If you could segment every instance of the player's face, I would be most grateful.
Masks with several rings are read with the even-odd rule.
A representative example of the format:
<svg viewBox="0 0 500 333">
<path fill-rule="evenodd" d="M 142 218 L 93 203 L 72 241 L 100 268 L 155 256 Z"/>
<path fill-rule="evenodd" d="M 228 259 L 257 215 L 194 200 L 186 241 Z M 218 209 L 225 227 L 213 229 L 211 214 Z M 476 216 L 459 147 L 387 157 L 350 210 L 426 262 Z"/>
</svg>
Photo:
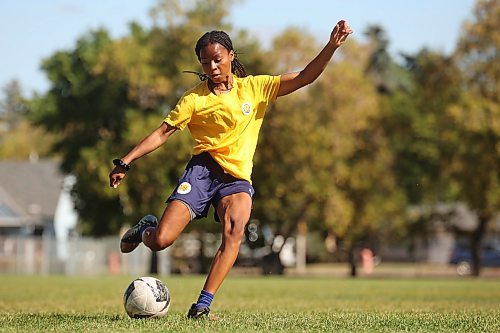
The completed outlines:
<svg viewBox="0 0 500 333">
<path fill-rule="evenodd" d="M 234 58 L 234 51 L 228 51 L 225 47 L 218 43 L 211 43 L 205 47 L 200 50 L 200 62 L 202 66 L 204 72 L 214 83 L 218 83 L 225 82 L 231 74 L 231 62 Z"/>
</svg>

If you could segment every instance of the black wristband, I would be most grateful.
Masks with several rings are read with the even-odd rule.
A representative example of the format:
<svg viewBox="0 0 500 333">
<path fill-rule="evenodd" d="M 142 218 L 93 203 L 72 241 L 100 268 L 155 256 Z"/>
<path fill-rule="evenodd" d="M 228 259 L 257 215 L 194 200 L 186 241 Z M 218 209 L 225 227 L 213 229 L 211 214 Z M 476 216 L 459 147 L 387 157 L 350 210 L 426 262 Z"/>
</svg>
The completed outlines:
<svg viewBox="0 0 500 333">
<path fill-rule="evenodd" d="M 112 161 L 115 166 L 119 166 L 124 168 L 126 172 L 130 170 L 130 166 L 131 165 L 127 164 L 120 159 L 115 159 Z"/>
</svg>

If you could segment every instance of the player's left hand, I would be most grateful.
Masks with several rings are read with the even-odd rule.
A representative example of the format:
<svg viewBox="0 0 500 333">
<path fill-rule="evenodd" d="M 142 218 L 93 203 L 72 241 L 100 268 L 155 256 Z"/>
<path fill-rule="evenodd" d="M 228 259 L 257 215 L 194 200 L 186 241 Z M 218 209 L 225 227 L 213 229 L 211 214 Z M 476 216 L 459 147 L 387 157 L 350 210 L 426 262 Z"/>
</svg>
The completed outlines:
<svg viewBox="0 0 500 333">
<path fill-rule="evenodd" d="M 349 26 L 345 20 L 340 20 L 336 25 L 333 30 L 330 36 L 330 40 L 329 43 L 330 43 L 336 47 L 338 47 L 342 45 L 345 41 L 349 35 L 353 33 L 353 31 Z"/>
</svg>

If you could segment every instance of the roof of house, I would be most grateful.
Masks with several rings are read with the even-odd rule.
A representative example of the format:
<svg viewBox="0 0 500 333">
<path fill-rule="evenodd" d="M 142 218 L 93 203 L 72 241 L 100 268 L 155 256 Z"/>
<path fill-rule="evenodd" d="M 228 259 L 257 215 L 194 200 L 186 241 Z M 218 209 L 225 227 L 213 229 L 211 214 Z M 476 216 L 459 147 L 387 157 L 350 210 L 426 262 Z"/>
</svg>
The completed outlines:
<svg viewBox="0 0 500 333">
<path fill-rule="evenodd" d="M 64 175 L 60 172 L 58 163 L 50 160 L 41 160 L 32 162 L 28 161 L 11 161 L 5 160 L 0 162 L 0 227 L 11 226 L 36 225 L 42 225 L 48 221 L 52 221 L 63 185 Z"/>
</svg>

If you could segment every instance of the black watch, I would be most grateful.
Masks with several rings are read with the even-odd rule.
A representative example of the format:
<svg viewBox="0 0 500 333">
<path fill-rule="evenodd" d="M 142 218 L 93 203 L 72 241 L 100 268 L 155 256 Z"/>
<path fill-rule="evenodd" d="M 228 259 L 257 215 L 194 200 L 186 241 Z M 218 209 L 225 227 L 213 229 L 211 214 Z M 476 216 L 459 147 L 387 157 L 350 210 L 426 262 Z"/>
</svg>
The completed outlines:
<svg viewBox="0 0 500 333">
<path fill-rule="evenodd" d="M 120 159 L 115 159 L 112 161 L 115 166 L 119 166 L 124 168 L 126 172 L 130 170 L 130 166 L 131 165 L 127 164 Z"/>
</svg>

